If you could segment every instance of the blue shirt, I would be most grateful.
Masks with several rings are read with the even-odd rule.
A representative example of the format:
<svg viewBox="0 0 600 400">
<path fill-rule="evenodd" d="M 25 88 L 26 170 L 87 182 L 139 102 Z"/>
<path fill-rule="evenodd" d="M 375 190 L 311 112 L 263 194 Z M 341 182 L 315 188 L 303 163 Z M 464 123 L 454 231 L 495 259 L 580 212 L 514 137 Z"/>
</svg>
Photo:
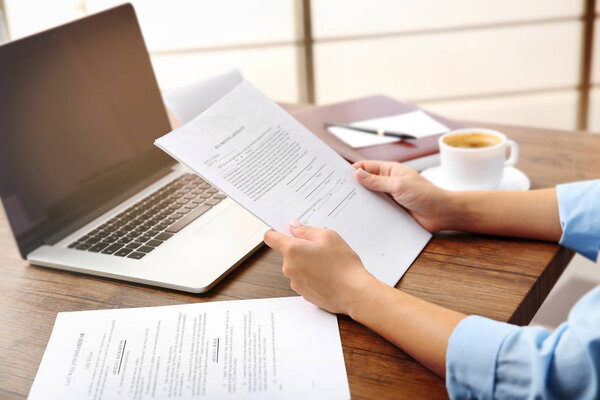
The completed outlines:
<svg viewBox="0 0 600 400">
<path fill-rule="evenodd" d="M 540 327 L 520 327 L 477 316 L 469 316 L 459 323 L 449 339 L 446 360 L 446 386 L 451 398 L 503 399 L 508 398 L 551 399 L 600 399 L 600 285 L 584 296 L 571 310 L 567 320 L 552 333 Z M 600 247 L 600 179 L 556 186 L 560 220 L 563 231 L 560 243 L 595 261 Z"/>
</svg>

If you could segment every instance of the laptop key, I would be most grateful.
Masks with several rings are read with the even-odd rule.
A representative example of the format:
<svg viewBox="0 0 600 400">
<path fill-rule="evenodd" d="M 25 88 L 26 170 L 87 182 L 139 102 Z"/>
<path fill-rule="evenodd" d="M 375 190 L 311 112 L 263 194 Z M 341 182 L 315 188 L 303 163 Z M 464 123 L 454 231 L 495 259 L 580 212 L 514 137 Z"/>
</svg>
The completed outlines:
<svg viewBox="0 0 600 400">
<path fill-rule="evenodd" d="M 207 200 L 204 204 L 211 206 L 213 206 L 219 203 L 222 200 L 216 199 L 211 199 Z"/>
<path fill-rule="evenodd" d="M 77 242 L 74 242 L 68 245 L 67 247 L 70 248 L 74 248 L 79 245 L 82 244 L 80 241 L 75 241 Z"/>
<path fill-rule="evenodd" d="M 86 250 L 93 246 L 93 244 L 89 243 L 85 242 L 87 243 L 80 243 L 80 244 L 76 246 L 76 249 L 82 250 Z"/>
<path fill-rule="evenodd" d="M 122 247 L 122 245 L 117 243 L 109 246 L 102 251 L 103 254 L 112 254 L 114 253 Z"/>
<path fill-rule="evenodd" d="M 158 240 L 154 239 L 149 241 L 144 245 L 149 246 L 156 247 L 163 243 L 161 240 Z"/>
<path fill-rule="evenodd" d="M 178 232 L 190 223 L 210 209 L 211 207 L 207 205 L 201 205 L 189 213 L 183 218 L 176 222 L 172 225 L 166 229 L 167 232 L 174 233 Z"/>
<path fill-rule="evenodd" d="M 134 252 L 126 256 L 129 258 L 136 259 L 140 259 L 146 255 L 145 253 L 135 252 Z"/>
<path fill-rule="evenodd" d="M 148 253 L 155 249 L 153 248 L 155 247 L 147 246 L 142 246 L 136 250 L 139 252 Z"/>
<path fill-rule="evenodd" d="M 112 234 L 111 236 L 104 238 L 105 243 L 106 242 L 115 243 L 116 241 L 120 239 L 120 236 Z"/>
<path fill-rule="evenodd" d="M 163 241 L 167 240 L 173 236 L 174 235 L 166 232 L 163 232 L 159 234 L 155 237 L 155 239 Z"/>
<path fill-rule="evenodd" d="M 111 225 L 105 228 L 104 229 L 105 232 L 112 233 L 117 231 L 119 227 L 118 227 L 115 225 Z"/>
<path fill-rule="evenodd" d="M 101 242 L 97 244 L 96 244 L 90 248 L 88 250 L 92 252 L 99 252 L 101 251 L 109 245 L 111 243 Z"/>
<path fill-rule="evenodd" d="M 135 249 L 143 245 L 143 243 L 139 242 L 133 242 L 128 244 L 124 247 L 131 249 Z"/>
<path fill-rule="evenodd" d="M 114 253 L 114 255 L 122 257 L 126 256 L 134 250 L 131 249 L 123 248 Z"/>
</svg>

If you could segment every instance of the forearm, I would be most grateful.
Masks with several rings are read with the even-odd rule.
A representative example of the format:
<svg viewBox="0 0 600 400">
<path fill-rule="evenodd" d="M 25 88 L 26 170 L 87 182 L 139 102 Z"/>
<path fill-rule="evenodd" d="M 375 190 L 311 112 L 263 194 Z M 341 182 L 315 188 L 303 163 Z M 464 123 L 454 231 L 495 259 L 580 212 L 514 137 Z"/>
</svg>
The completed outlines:
<svg viewBox="0 0 600 400">
<path fill-rule="evenodd" d="M 528 238 L 552 241 L 558 241 L 562 234 L 562 230 L 559 218 L 556 190 L 552 188 L 539 190 L 520 192 L 503 191 L 459 192 L 449 193 L 448 206 L 447 210 L 448 214 L 445 225 L 446 229 L 466 231 L 487 234 Z"/>
<path fill-rule="evenodd" d="M 374 280 L 358 294 L 349 314 L 356 321 L 368 327 L 405 351 L 428 368 L 444 378 L 445 375 L 445 362 L 448 339 L 459 322 L 466 316 L 460 313 L 432 304 Z"/>
</svg>

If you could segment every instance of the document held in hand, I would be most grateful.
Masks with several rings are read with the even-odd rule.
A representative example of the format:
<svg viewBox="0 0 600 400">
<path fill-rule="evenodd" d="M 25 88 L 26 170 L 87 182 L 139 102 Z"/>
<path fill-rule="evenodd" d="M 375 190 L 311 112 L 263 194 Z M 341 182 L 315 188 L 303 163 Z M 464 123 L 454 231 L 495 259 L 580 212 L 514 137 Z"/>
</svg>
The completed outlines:
<svg viewBox="0 0 600 400">
<path fill-rule="evenodd" d="M 155 144 L 180 162 L 193 170 L 274 229 L 289 234 L 289 222 L 295 218 L 304 224 L 336 230 L 359 256 L 367 270 L 383 283 L 394 286 L 430 239 L 431 234 L 424 229 L 403 209 L 386 196 L 366 189 L 355 179 L 355 169 L 302 125 L 248 82 L 243 82 L 198 117 L 172 132 L 156 140 Z"/>
<path fill-rule="evenodd" d="M 350 395 L 336 316 L 321 310 L 299 297 L 211 302 L 170 306 L 59 313 L 29 396 L 29 400 L 70 399 L 110 400 L 173 399 L 349 399 Z"/>
</svg>

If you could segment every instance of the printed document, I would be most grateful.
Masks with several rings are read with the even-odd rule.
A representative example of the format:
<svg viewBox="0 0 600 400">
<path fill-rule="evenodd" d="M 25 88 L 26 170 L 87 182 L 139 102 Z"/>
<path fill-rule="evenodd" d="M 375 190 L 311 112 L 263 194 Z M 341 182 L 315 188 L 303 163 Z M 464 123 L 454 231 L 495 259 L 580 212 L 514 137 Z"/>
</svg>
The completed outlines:
<svg viewBox="0 0 600 400">
<path fill-rule="evenodd" d="M 402 114 L 351 123 L 350 125 L 363 128 L 410 134 L 418 138 L 447 132 L 450 129 L 437 121 L 421 110 L 414 111 Z M 353 148 L 357 148 L 381 144 L 397 142 L 401 139 L 389 136 L 380 136 L 376 135 L 339 127 L 329 127 L 328 130 L 337 137 Z"/>
<path fill-rule="evenodd" d="M 274 229 L 289 234 L 289 223 L 294 218 L 307 225 L 330 228 L 338 232 L 359 256 L 368 271 L 381 281 L 391 286 L 395 285 L 432 236 L 389 197 L 366 189 L 355 179 L 355 169 L 313 134 L 248 82 L 243 82 L 194 120 L 157 140 L 156 145 L 193 170 Z"/>
<path fill-rule="evenodd" d="M 115 399 L 195 399 L 199 398 L 240 399 L 349 399 L 350 395 L 336 316 L 321 310 L 299 297 L 213 302 L 172 306 L 58 313 L 50 339 L 29 396 L 29 400 L 68 399 L 110 400 Z"/>
</svg>

